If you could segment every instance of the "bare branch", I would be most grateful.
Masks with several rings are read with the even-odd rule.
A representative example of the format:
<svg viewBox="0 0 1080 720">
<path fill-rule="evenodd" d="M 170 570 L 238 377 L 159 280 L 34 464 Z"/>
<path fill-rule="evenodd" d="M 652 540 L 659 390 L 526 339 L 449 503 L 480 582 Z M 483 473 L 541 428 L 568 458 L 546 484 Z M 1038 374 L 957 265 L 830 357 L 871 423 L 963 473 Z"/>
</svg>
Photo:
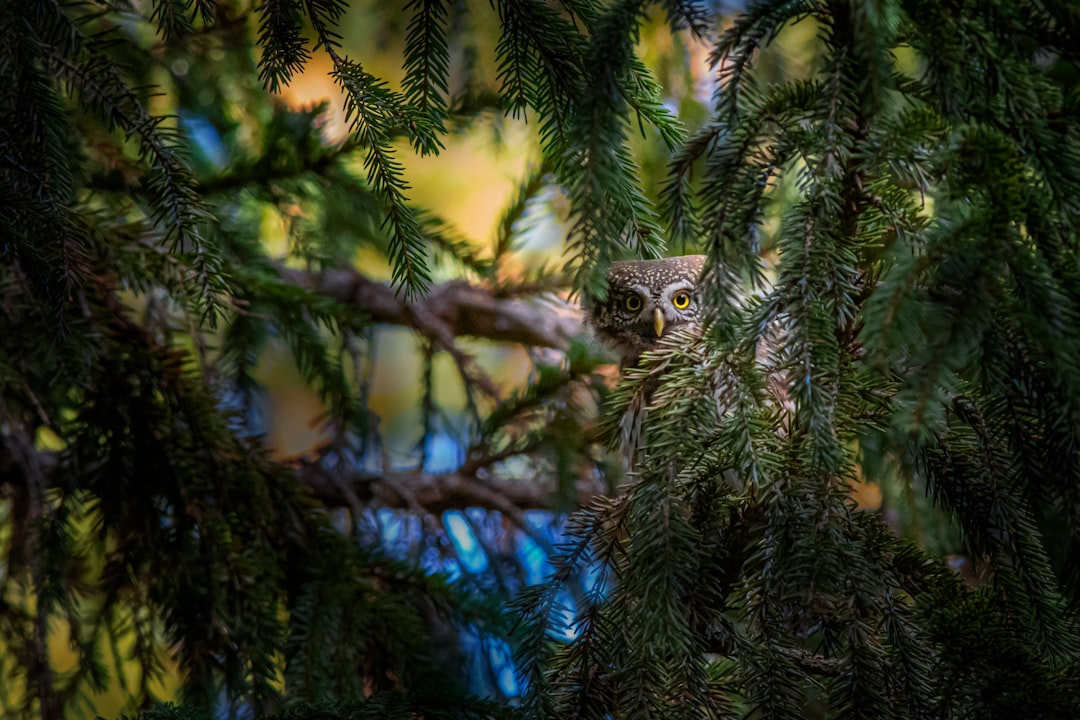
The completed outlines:
<svg viewBox="0 0 1080 720">
<path fill-rule="evenodd" d="M 434 286 L 426 296 L 407 302 L 390 287 L 369 279 L 353 269 L 336 269 L 314 274 L 300 269 L 282 268 L 280 273 L 288 281 L 333 298 L 341 303 L 355 307 L 368 315 L 373 321 L 412 327 L 422 332 L 430 332 L 421 319 L 434 318 L 441 322 L 440 334 L 448 330 L 451 336 L 466 336 L 564 350 L 568 348 L 572 338 L 583 333 L 581 310 L 552 296 L 548 299 L 509 297 L 499 297 L 489 289 L 463 281 L 453 281 Z"/>
<path fill-rule="evenodd" d="M 474 507 L 501 512 L 517 525 L 526 526 L 522 513 L 531 509 L 554 509 L 558 494 L 554 476 L 538 473 L 525 477 L 500 477 L 482 467 L 470 472 L 474 464 L 453 472 L 437 473 L 414 471 L 379 473 L 347 469 L 331 469 L 314 460 L 288 463 L 300 482 L 310 488 L 314 497 L 328 507 L 347 507 L 355 511 L 367 506 L 373 506 L 426 512 L 437 515 L 445 511 Z M 0 498 L 21 498 L 33 482 L 24 463 L 0 461 Z M 595 496 L 607 492 L 602 480 L 584 475 L 577 483 L 578 505 L 583 505 Z M 59 460 L 55 452 L 35 450 L 33 463 L 54 472 Z M 50 485 L 59 479 L 53 476 Z"/>
<path fill-rule="evenodd" d="M 524 524 L 520 514 L 527 509 L 552 509 L 557 496 L 554 477 L 537 476 L 513 479 L 475 476 L 459 472 L 431 473 L 418 471 L 395 473 L 375 473 L 363 471 L 331 470 L 315 463 L 302 463 L 295 468 L 297 475 L 319 501 L 330 507 L 350 505 L 345 489 L 364 504 L 371 504 L 396 509 L 421 510 L 437 515 L 445 511 L 473 507 L 503 512 L 517 524 Z M 600 481 L 584 479 L 578 483 L 579 505 L 606 491 Z"/>
</svg>

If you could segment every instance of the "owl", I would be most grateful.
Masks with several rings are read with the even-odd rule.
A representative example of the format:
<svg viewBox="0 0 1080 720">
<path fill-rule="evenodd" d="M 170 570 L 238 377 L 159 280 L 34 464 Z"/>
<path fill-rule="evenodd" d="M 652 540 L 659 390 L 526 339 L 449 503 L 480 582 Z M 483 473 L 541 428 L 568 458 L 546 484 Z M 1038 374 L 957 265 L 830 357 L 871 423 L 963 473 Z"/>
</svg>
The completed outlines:
<svg viewBox="0 0 1080 720">
<path fill-rule="evenodd" d="M 609 276 L 609 293 L 605 301 L 592 301 L 587 317 L 597 336 L 619 353 L 622 369 L 636 367 L 642 353 L 656 348 L 661 338 L 677 329 L 695 330 L 703 317 L 699 283 L 706 259 L 702 254 L 654 260 L 617 262 L 612 265 Z M 619 442 L 628 474 L 635 474 L 638 463 L 638 450 L 652 394 L 656 387 L 657 379 L 653 378 L 638 387 L 619 423 Z"/>
<path fill-rule="evenodd" d="M 616 262 L 612 264 L 609 276 L 609 292 L 606 300 L 593 302 L 589 309 L 589 320 L 598 337 L 619 353 L 622 367 L 634 367 L 643 352 L 654 349 L 661 338 L 676 328 L 695 328 L 702 319 L 701 297 L 699 282 L 706 259 L 705 255 L 690 255 L 656 260 Z"/>
</svg>

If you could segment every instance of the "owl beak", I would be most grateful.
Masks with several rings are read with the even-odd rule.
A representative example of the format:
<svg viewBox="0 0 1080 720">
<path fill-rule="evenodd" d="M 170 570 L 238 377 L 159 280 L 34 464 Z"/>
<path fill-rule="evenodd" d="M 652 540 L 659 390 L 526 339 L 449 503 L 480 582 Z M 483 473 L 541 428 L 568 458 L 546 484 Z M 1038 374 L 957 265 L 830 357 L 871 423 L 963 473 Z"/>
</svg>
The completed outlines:
<svg viewBox="0 0 1080 720">
<path fill-rule="evenodd" d="M 654 328 L 657 337 L 661 337 L 665 326 L 665 319 L 662 310 L 659 308 L 654 308 Z"/>
</svg>

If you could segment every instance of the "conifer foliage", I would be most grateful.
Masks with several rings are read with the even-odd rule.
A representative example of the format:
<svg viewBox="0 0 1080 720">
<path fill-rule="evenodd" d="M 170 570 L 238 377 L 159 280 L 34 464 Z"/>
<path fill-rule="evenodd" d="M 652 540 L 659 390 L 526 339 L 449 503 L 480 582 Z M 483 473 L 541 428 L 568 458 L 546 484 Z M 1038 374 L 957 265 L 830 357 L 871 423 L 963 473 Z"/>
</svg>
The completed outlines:
<svg viewBox="0 0 1080 720">
<path fill-rule="evenodd" d="M 725 21 L 710 3 L 681 0 L 494 0 L 488 3 L 418 0 L 383 10 L 404 35 L 400 90 L 345 51 L 343 0 L 0 0 L 0 476 L 0 698 L 5 716 L 53 719 L 90 709 L 93 693 L 119 681 L 146 718 L 201 717 L 222 709 L 300 717 L 551 718 L 1068 718 L 1080 708 L 1080 94 L 1080 6 L 1063 0 L 754 0 Z M 696 247 L 710 256 L 703 289 L 711 320 L 703 334 L 673 334 L 608 392 L 594 351 L 520 317 L 525 296 L 561 289 L 601 297 L 610 261 Z M 586 481 L 619 477 L 602 445 L 632 402 L 650 407 L 635 473 L 569 516 L 547 580 L 523 589 L 523 573 L 500 565 L 493 582 L 455 582 L 390 552 L 366 519 L 397 498 L 427 526 L 452 503 L 495 510 L 541 546 L 547 539 L 523 519 L 523 506 L 565 510 Z M 535 124 L 541 156 L 506 213 L 493 249 L 485 253 L 410 199 L 401 154 L 439 155 L 448 135 L 494 114 Z M 378 322 L 411 327 L 424 349 L 422 437 L 411 474 L 379 462 L 381 435 L 366 398 Z M 325 405 L 328 446 L 296 463 L 273 459 L 261 442 L 259 352 L 280 342 Z M 708 43 L 716 90 L 706 122 L 684 129 L 658 79 L 637 54 L 642 28 L 660 16 L 680 43 Z M 431 379 L 435 354 L 451 358 L 469 398 L 462 463 L 427 507 L 407 482 L 432 482 L 426 440 L 439 420 Z M 566 195 L 567 273 L 541 270 L 515 287 L 499 268 L 548 186 Z M 457 340 L 459 333 L 559 350 L 567 361 L 553 365 L 537 352 L 531 387 L 503 399 Z M 344 94 L 350 139 L 335 146 L 320 131 L 320 109 L 293 110 L 272 99 L 318 56 Z M 486 699 L 467 675 L 462 640 L 510 642 L 521 697 Z M 816 35 L 815 61 L 796 76 L 771 63 L 786 29 L 810 27 Z M 926 541 L 919 522 L 953 523 L 968 575 L 956 575 Z M 867 480 L 908 493 L 881 513 L 855 509 L 850 489 Z M 671 160 L 665 178 L 641 178 L 637 135 L 658 138 Z M 153 707 L 157 682 L 176 661 L 186 705 Z M 385 289 L 352 265 L 358 249 L 386 257 L 393 283 Z M 284 219 L 288 250 L 272 255 L 261 237 L 267 213 Z M 495 321 L 440 310 L 468 292 L 473 312 L 506 313 Z M 463 281 L 438 284 L 435 266 L 451 265 Z M 68 643 L 74 667 L 57 667 L 54 645 Z M 588 410 L 597 398 L 606 406 L 597 432 Z"/>
<path fill-rule="evenodd" d="M 636 394 L 652 392 L 643 463 L 620 497 L 595 503 L 575 518 L 553 579 L 519 598 L 526 624 L 520 664 L 531 680 L 526 707 L 537 717 L 717 718 L 891 717 L 1072 717 L 1080 705 L 1075 575 L 1078 399 L 1076 394 L 1077 228 L 1077 8 L 1067 3 L 751 2 L 717 41 L 711 57 L 720 79 L 713 116 L 674 154 L 661 205 L 674 232 L 704 244 L 712 262 L 706 289 L 715 316 L 703 339 L 677 337 L 629 372 L 612 403 L 614 423 Z M 891 476 L 921 490 L 959 526 L 965 554 L 978 567 L 977 587 L 969 587 L 875 515 L 852 509 L 851 483 Z M 757 66 L 785 25 L 814 23 L 822 61 L 808 76 L 774 82 Z M 553 600 L 578 567 L 596 573 L 594 594 L 564 630 L 574 638 L 561 646 L 541 640 L 542 629 L 565 622 Z M 741 302 L 731 273 L 757 288 Z"/>
</svg>

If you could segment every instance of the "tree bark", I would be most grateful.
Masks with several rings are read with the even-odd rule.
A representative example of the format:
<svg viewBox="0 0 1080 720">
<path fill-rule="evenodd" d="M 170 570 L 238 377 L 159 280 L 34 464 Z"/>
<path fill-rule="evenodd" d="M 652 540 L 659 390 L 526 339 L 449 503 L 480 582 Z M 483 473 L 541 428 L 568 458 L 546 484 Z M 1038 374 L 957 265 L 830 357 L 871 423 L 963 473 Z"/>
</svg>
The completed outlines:
<svg viewBox="0 0 1080 720">
<path fill-rule="evenodd" d="M 490 289 L 463 281 L 453 281 L 434 286 L 426 296 L 407 302 L 388 286 L 369 279 L 354 269 L 337 269 L 316 273 L 290 268 L 281 268 L 282 277 L 292 283 L 327 296 L 366 313 L 374 322 L 408 326 L 424 332 L 432 331 L 429 318 L 434 318 L 454 336 L 469 336 L 499 342 L 509 342 L 561 350 L 567 349 L 572 339 L 582 333 L 583 323 L 581 310 L 554 296 L 529 298 L 502 296 Z"/>
</svg>

